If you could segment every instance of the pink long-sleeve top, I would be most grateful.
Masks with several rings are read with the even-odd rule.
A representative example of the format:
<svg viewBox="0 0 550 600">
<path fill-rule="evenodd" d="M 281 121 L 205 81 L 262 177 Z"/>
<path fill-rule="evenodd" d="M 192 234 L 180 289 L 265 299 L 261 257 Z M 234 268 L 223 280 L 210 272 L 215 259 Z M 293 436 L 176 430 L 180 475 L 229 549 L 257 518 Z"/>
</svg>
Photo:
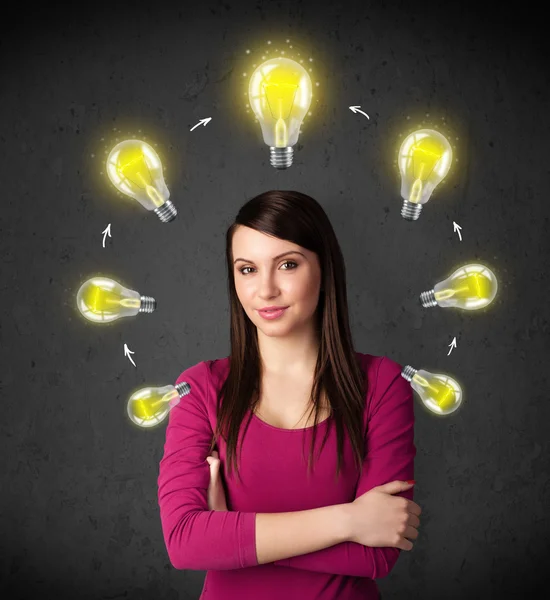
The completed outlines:
<svg viewBox="0 0 550 600">
<path fill-rule="evenodd" d="M 223 471 L 228 511 L 209 511 L 207 498 L 211 470 L 206 460 L 216 421 L 216 394 L 228 372 L 229 358 L 203 361 L 185 370 L 175 382 L 189 382 L 192 390 L 170 411 L 163 456 L 159 466 L 158 497 L 163 535 L 171 563 L 177 569 L 207 571 L 200 600 L 377 600 L 378 590 L 375 579 L 386 577 L 395 564 L 402 550 L 391 547 L 370 547 L 352 542 L 340 543 L 318 551 L 261 565 L 257 561 L 255 542 L 255 514 L 297 511 L 350 502 L 374 487 L 395 480 L 414 479 L 414 405 L 411 385 L 400 375 L 402 367 L 390 358 L 357 353 L 368 382 L 362 425 L 367 426 L 362 477 L 354 464 L 351 444 L 346 434 L 341 475 L 336 485 L 334 477 L 337 461 L 337 438 L 332 416 L 318 424 L 314 473 L 307 480 L 307 462 L 313 427 L 306 428 L 305 454 L 302 458 L 303 429 L 286 430 L 269 425 L 254 414 L 244 439 L 240 469 L 242 484 L 237 480 L 234 470 L 229 477 L 226 462 L 226 444 L 222 438 L 218 449 Z M 332 430 L 318 459 L 318 450 L 328 425 Z M 413 500 L 412 489 L 397 494 Z M 248 411 L 243 421 L 243 428 L 249 416 Z"/>
</svg>

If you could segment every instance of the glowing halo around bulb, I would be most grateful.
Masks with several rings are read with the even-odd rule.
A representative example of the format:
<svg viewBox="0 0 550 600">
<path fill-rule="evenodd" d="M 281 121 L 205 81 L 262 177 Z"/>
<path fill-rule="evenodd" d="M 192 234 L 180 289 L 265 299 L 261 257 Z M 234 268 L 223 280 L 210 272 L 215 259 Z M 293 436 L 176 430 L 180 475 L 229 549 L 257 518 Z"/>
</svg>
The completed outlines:
<svg viewBox="0 0 550 600">
<path fill-rule="evenodd" d="M 115 187 L 122 193 L 135 199 L 146 209 L 155 212 L 162 222 L 169 222 L 175 219 L 178 211 L 169 199 L 170 193 L 164 181 L 162 165 L 159 157 L 153 148 L 148 144 L 140 140 L 131 139 L 121 142 L 112 149 L 107 160 L 106 167 L 109 178 Z"/>
<path fill-rule="evenodd" d="M 270 161 L 272 166 L 278 169 L 288 168 L 292 164 L 293 154 L 293 146 L 297 143 L 301 125 L 310 107 L 312 96 L 312 84 L 311 79 L 306 69 L 296 61 L 283 57 L 277 57 L 265 61 L 256 68 L 249 81 L 249 103 L 260 124 L 264 141 L 270 148 Z"/>
<path fill-rule="evenodd" d="M 435 285 L 433 289 L 420 294 L 420 301 L 423 307 L 454 307 L 467 310 L 477 310 L 488 306 L 496 296 L 498 288 L 498 284 L 495 274 L 486 266 L 479 264 L 468 264 L 457 269 L 449 277 Z"/>
<path fill-rule="evenodd" d="M 435 188 L 449 172 L 452 160 L 452 149 L 448 140 L 439 132 L 429 129 L 420 129 L 407 136 L 401 145 L 398 156 L 398 166 L 402 178 L 401 187 L 401 195 L 404 201 L 401 213 L 402 217 L 408 220 L 418 220 L 423 204 L 428 202 Z"/>
<path fill-rule="evenodd" d="M 411 387 L 416 391 L 425 407 L 432 413 L 443 416 L 453 413 L 462 405 L 463 393 L 461 387 L 456 380 L 447 375 L 441 374 L 434 374 L 422 369 L 418 370 L 407 364 L 403 369 L 401 373 L 402 377 L 411 383 Z"/>
</svg>

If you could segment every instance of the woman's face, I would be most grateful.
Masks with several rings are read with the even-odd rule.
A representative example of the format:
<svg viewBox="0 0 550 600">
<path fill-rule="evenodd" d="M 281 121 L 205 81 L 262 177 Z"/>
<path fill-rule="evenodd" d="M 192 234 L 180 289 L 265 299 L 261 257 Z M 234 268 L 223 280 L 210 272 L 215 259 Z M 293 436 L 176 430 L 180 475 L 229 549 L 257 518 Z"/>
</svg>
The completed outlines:
<svg viewBox="0 0 550 600">
<path fill-rule="evenodd" d="M 272 237 L 245 226 L 239 226 L 235 231 L 232 242 L 233 265 L 236 293 L 246 313 L 252 322 L 265 334 L 280 336 L 310 323 L 315 313 L 318 304 L 321 281 L 321 271 L 319 261 L 316 254 L 291 242 Z M 259 314 L 258 309 L 271 306 L 288 306 L 280 318 L 268 320 Z"/>
</svg>

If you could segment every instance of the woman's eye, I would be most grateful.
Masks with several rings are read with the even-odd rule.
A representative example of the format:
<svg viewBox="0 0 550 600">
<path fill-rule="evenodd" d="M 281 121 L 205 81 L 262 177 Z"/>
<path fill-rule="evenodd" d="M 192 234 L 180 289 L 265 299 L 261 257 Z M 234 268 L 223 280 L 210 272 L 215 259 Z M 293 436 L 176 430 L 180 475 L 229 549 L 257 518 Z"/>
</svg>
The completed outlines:
<svg viewBox="0 0 550 600">
<path fill-rule="evenodd" d="M 285 265 L 293 265 L 292 268 L 283 270 L 293 270 L 299 265 L 293 261 L 284 261 L 286 262 L 282 264 Z M 251 267 L 244 267 L 240 269 L 239 270 L 242 275 L 247 275 L 248 273 L 243 272 L 247 269 L 254 269 Z"/>
</svg>

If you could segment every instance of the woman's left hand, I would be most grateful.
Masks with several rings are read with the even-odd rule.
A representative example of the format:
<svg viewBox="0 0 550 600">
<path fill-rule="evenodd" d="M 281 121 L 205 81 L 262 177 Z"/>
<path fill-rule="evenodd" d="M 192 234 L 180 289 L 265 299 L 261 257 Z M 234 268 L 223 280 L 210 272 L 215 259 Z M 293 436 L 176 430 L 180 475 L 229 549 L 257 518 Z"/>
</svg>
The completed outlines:
<svg viewBox="0 0 550 600">
<path fill-rule="evenodd" d="M 211 455 L 206 459 L 210 467 L 210 481 L 207 494 L 208 498 L 208 506 L 209 510 L 220 511 L 228 511 L 226 501 L 225 491 L 224 488 L 220 473 L 221 463 L 218 452 L 214 450 Z"/>
</svg>

